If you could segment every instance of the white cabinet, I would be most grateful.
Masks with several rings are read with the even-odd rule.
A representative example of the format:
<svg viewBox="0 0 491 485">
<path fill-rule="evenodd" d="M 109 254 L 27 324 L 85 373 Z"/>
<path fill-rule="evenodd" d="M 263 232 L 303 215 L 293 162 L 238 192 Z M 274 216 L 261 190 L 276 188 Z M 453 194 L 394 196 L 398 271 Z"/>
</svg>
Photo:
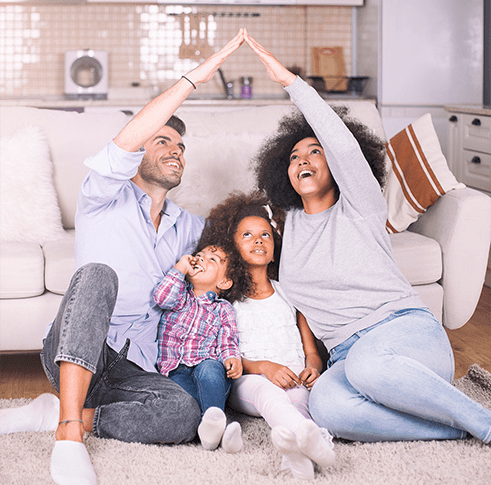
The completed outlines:
<svg viewBox="0 0 491 485">
<path fill-rule="evenodd" d="M 491 109 L 480 107 L 457 107 L 446 107 L 450 113 L 448 118 L 449 128 L 449 147 L 448 160 L 450 168 L 458 180 L 468 186 L 484 192 L 491 196 Z M 488 269 L 485 282 L 486 286 L 491 286 L 491 252 L 488 264 Z"/>
<path fill-rule="evenodd" d="M 449 143 L 451 147 L 449 154 L 449 164 L 457 179 L 467 185 L 491 194 L 491 110 L 477 109 L 473 113 L 468 107 L 466 112 L 457 110 L 460 108 L 447 108 L 450 112 L 449 123 Z"/>
</svg>

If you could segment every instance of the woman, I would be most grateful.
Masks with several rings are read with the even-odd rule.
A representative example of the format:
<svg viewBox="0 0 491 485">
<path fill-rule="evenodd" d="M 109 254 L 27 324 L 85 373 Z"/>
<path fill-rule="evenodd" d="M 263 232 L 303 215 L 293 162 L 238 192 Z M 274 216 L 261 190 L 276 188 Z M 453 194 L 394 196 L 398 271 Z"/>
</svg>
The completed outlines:
<svg viewBox="0 0 491 485">
<path fill-rule="evenodd" d="M 326 428 L 336 437 L 364 441 L 465 438 L 468 432 L 488 444 L 491 440 L 491 413 L 452 386 L 454 367 L 452 350 L 443 327 L 429 311 L 397 267 L 385 228 L 386 204 L 379 186 L 365 157 L 378 151 L 376 142 L 374 152 L 362 150 L 347 126 L 315 91 L 280 64 L 272 55 L 246 33 L 245 40 L 259 56 L 272 80 L 281 83 L 304 116 L 314 133 L 301 134 L 286 147 L 284 142 L 297 128 L 291 119 L 281 124 L 278 135 L 269 139 L 258 155 L 258 185 L 267 192 L 273 203 L 287 210 L 279 278 L 288 299 L 305 316 L 315 336 L 323 341 L 330 354 L 328 369 L 318 380 L 312 389 L 309 403 L 311 415 L 319 426 Z"/>
</svg>

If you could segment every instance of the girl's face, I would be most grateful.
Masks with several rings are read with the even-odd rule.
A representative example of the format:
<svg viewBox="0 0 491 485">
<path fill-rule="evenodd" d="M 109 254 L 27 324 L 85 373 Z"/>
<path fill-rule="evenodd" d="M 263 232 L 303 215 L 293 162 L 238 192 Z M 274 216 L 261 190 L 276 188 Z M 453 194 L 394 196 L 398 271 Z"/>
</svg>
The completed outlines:
<svg viewBox="0 0 491 485">
<path fill-rule="evenodd" d="M 288 170 L 289 179 L 294 189 L 302 198 L 307 197 L 322 197 L 328 193 L 335 185 L 328 166 L 324 151 L 317 138 L 305 138 L 295 145 L 290 155 L 290 164 Z"/>
<path fill-rule="evenodd" d="M 270 223 L 261 217 L 251 216 L 241 220 L 237 228 L 234 238 L 236 246 L 243 260 L 250 266 L 267 266 L 273 260 L 274 254 L 274 246 L 273 231 Z"/>
</svg>

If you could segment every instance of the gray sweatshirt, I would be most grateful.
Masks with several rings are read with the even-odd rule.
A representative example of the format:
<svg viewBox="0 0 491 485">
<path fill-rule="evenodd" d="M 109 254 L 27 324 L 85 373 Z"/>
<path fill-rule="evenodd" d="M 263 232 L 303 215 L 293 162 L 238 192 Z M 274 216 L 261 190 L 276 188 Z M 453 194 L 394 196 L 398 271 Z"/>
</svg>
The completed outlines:
<svg viewBox="0 0 491 485">
<path fill-rule="evenodd" d="M 302 208 L 288 211 L 285 225 L 279 279 L 287 297 L 294 306 L 304 314 L 315 336 L 322 340 L 328 350 L 341 343 L 355 333 L 380 321 L 396 311 L 407 308 L 425 308 L 424 303 L 402 274 L 394 260 L 391 245 L 385 227 L 387 207 L 379 185 L 362 153 L 358 143 L 342 121 L 316 92 L 298 77 L 286 90 L 314 130 L 324 150 L 330 170 L 339 187 L 340 193 L 339 200 L 326 211 L 315 214 L 306 214 Z"/>
</svg>

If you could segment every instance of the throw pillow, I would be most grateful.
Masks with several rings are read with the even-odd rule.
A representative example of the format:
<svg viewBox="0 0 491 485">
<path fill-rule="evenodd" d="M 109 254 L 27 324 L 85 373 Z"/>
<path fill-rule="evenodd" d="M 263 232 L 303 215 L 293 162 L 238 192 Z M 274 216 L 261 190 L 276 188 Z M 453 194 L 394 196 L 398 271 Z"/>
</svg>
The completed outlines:
<svg viewBox="0 0 491 485">
<path fill-rule="evenodd" d="M 441 196 L 452 189 L 465 188 L 464 184 L 459 183 L 449 169 L 432 122 L 431 114 L 427 113 L 390 139 L 386 144 L 387 154 L 390 161 L 389 175 L 384 193 L 388 207 L 388 218 L 385 226 L 390 234 L 404 231 L 409 225 L 417 220 Z"/>
<path fill-rule="evenodd" d="M 63 238 L 66 234 L 62 226 L 61 215 L 53 182 L 53 170 L 48 143 L 44 134 L 38 126 L 28 125 L 7 136 L 0 137 L 0 241 L 36 242 L 42 245 L 47 241 Z"/>
</svg>

